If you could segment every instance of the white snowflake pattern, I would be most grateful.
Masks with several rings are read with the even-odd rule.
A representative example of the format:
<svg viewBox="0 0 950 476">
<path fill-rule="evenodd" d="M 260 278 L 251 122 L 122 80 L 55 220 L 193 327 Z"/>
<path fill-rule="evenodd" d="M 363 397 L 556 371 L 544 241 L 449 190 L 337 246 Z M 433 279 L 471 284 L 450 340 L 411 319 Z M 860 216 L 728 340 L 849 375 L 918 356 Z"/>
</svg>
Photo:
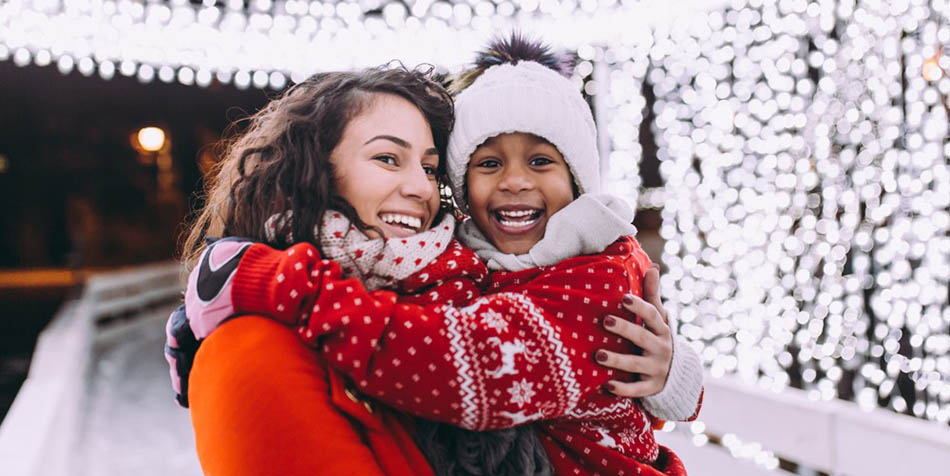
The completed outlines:
<svg viewBox="0 0 950 476">
<path fill-rule="evenodd" d="M 636 423 L 627 426 L 618 432 L 622 448 L 632 449 L 643 448 L 647 448 L 651 445 L 648 437 L 652 435 L 652 430 L 651 423 L 644 412 L 638 411 L 631 416 L 636 419 Z"/>
<path fill-rule="evenodd" d="M 507 332 L 508 325 L 503 315 L 490 308 L 488 311 L 481 313 L 481 323 L 493 329 L 499 333 Z"/>
<path fill-rule="evenodd" d="M 508 392 L 511 396 L 510 402 L 517 404 L 519 408 L 531 402 L 531 398 L 537 394 L 533 389 L 533 383 L 527 382 L 525 378 L 520 381 L 515 381 L 508 390 Z"/>
</svg>

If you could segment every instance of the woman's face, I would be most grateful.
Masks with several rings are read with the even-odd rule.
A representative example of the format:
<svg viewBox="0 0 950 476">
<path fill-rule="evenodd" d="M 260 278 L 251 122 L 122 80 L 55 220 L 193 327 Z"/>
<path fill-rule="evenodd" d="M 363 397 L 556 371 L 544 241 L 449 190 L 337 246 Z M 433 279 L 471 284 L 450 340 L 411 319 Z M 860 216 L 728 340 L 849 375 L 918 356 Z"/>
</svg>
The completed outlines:
<svg viewBox="0 0 950 476">
<path fill-rule="evenodd" d="M 470 212 L 476 224 L 497 249 L 505 253 L 524 254 L 543 237 L 549 217 L 574 200 L 571 173 L 561 153 L 550 142 L 531 134 L 517 132 L 502 134 L 489 139 L 475 150 L 468 165 L 466 179 Z"/>
<path fill-rule="evenodd" d="M 386 237 L 404 237 L 428 230 L 440 206 L 440 199 L 436 173 L 439 162 L 430 127 L 424 116 L 412 103 L 397 95 L 377 94 L 363 112 L 351 120 L 344 130 L 341 140 L 331 153 L 330 162 L 334 166 L 336 185 L 341 197 L 354 207 L 360 219 L 368 225 L 380 228 Z M 376 235 L 371 229 L 366 234 Z"/>
</svg>

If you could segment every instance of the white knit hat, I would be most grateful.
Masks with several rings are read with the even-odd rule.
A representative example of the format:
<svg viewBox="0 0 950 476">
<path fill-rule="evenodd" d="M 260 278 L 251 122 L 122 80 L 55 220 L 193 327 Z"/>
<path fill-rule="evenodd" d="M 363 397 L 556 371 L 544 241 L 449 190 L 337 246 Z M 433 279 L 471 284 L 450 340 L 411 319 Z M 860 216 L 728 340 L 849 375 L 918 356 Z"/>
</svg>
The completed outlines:
<svg viewBox="0 0 950 476">
<path fill-rule="evenodd" d="M 454 197 L 463 211 L 467 211 L 467 198 L 464 194 L 466 173 L 471 154 L 489 138 L 506 133 L 521 132 L 534 134 L 552 143 L 564 157 L 580 193 L 597 192 L 600 188 L 600 157 L 597 146 L 596 128 L 590 108 L 580 93 L 569 80 L 554 70 L 532 61 L 521 61 L 516 64 L 506 63 L 490 67 L 469 86 L 457 95 L 455 101 L 455 126 L 449 138 L 447 168 Z"/>
</svg>

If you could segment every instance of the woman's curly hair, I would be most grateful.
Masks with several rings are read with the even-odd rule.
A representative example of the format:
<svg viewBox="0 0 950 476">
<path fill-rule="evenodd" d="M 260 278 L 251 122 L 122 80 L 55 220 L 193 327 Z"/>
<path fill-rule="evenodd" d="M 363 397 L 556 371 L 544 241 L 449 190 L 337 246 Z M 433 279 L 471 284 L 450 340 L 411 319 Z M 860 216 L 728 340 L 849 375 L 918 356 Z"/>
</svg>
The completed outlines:
<svg viewBox="0 0 950 476">
<path fill-rule="evenodd" d="M 191 225 L 183 246 L 183 259 L 190 269 L 204 248 L 206 237 L 240 236 L 281 248 L 291 245 L 286 238 L 292 235 L 296 241 L 314 241 L 313 230 L 328 209 L 339 210 L 363 231 L 369 227 L 359 218 L 353 207 L 339 196 L 330 155 L 339 142 L 348 123 L 366 109 L 380 93 L 400 96 L 416 106 L 429 124 L 440 159 L 438 171 L 440 178 L 444 173 L 447 141 L 454 123 L 454 112 L 452 99 L 437 79 L 431 68 L 410 70 L 399 64 L 357 71 L 319 73 L 292 87 L 260 111 L 248 118 L 246 130 L 225 142 L 223 159 L 218 165 L 206 190 L 206 202 Z M 269 240 L 264 225 L 272 215 L 292 210 L 290 220 L 278 220 L 279 227 Z"/>
</svg>

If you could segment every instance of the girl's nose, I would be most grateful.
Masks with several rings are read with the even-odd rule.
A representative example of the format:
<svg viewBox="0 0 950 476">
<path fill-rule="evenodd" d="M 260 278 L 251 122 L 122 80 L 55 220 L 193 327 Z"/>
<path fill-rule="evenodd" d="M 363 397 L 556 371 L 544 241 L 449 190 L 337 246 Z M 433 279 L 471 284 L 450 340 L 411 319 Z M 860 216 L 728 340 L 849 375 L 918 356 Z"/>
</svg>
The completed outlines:
<svg viewBox="0 0 950 476">
<path fill-rule="evenodd" d="M 506 167 L 498 186 L 499 190 L 515 193 L 533 189 L 534 187 L 534 181 L 527 170 L 523 167 L 516 166 Z"/>
</svg>

